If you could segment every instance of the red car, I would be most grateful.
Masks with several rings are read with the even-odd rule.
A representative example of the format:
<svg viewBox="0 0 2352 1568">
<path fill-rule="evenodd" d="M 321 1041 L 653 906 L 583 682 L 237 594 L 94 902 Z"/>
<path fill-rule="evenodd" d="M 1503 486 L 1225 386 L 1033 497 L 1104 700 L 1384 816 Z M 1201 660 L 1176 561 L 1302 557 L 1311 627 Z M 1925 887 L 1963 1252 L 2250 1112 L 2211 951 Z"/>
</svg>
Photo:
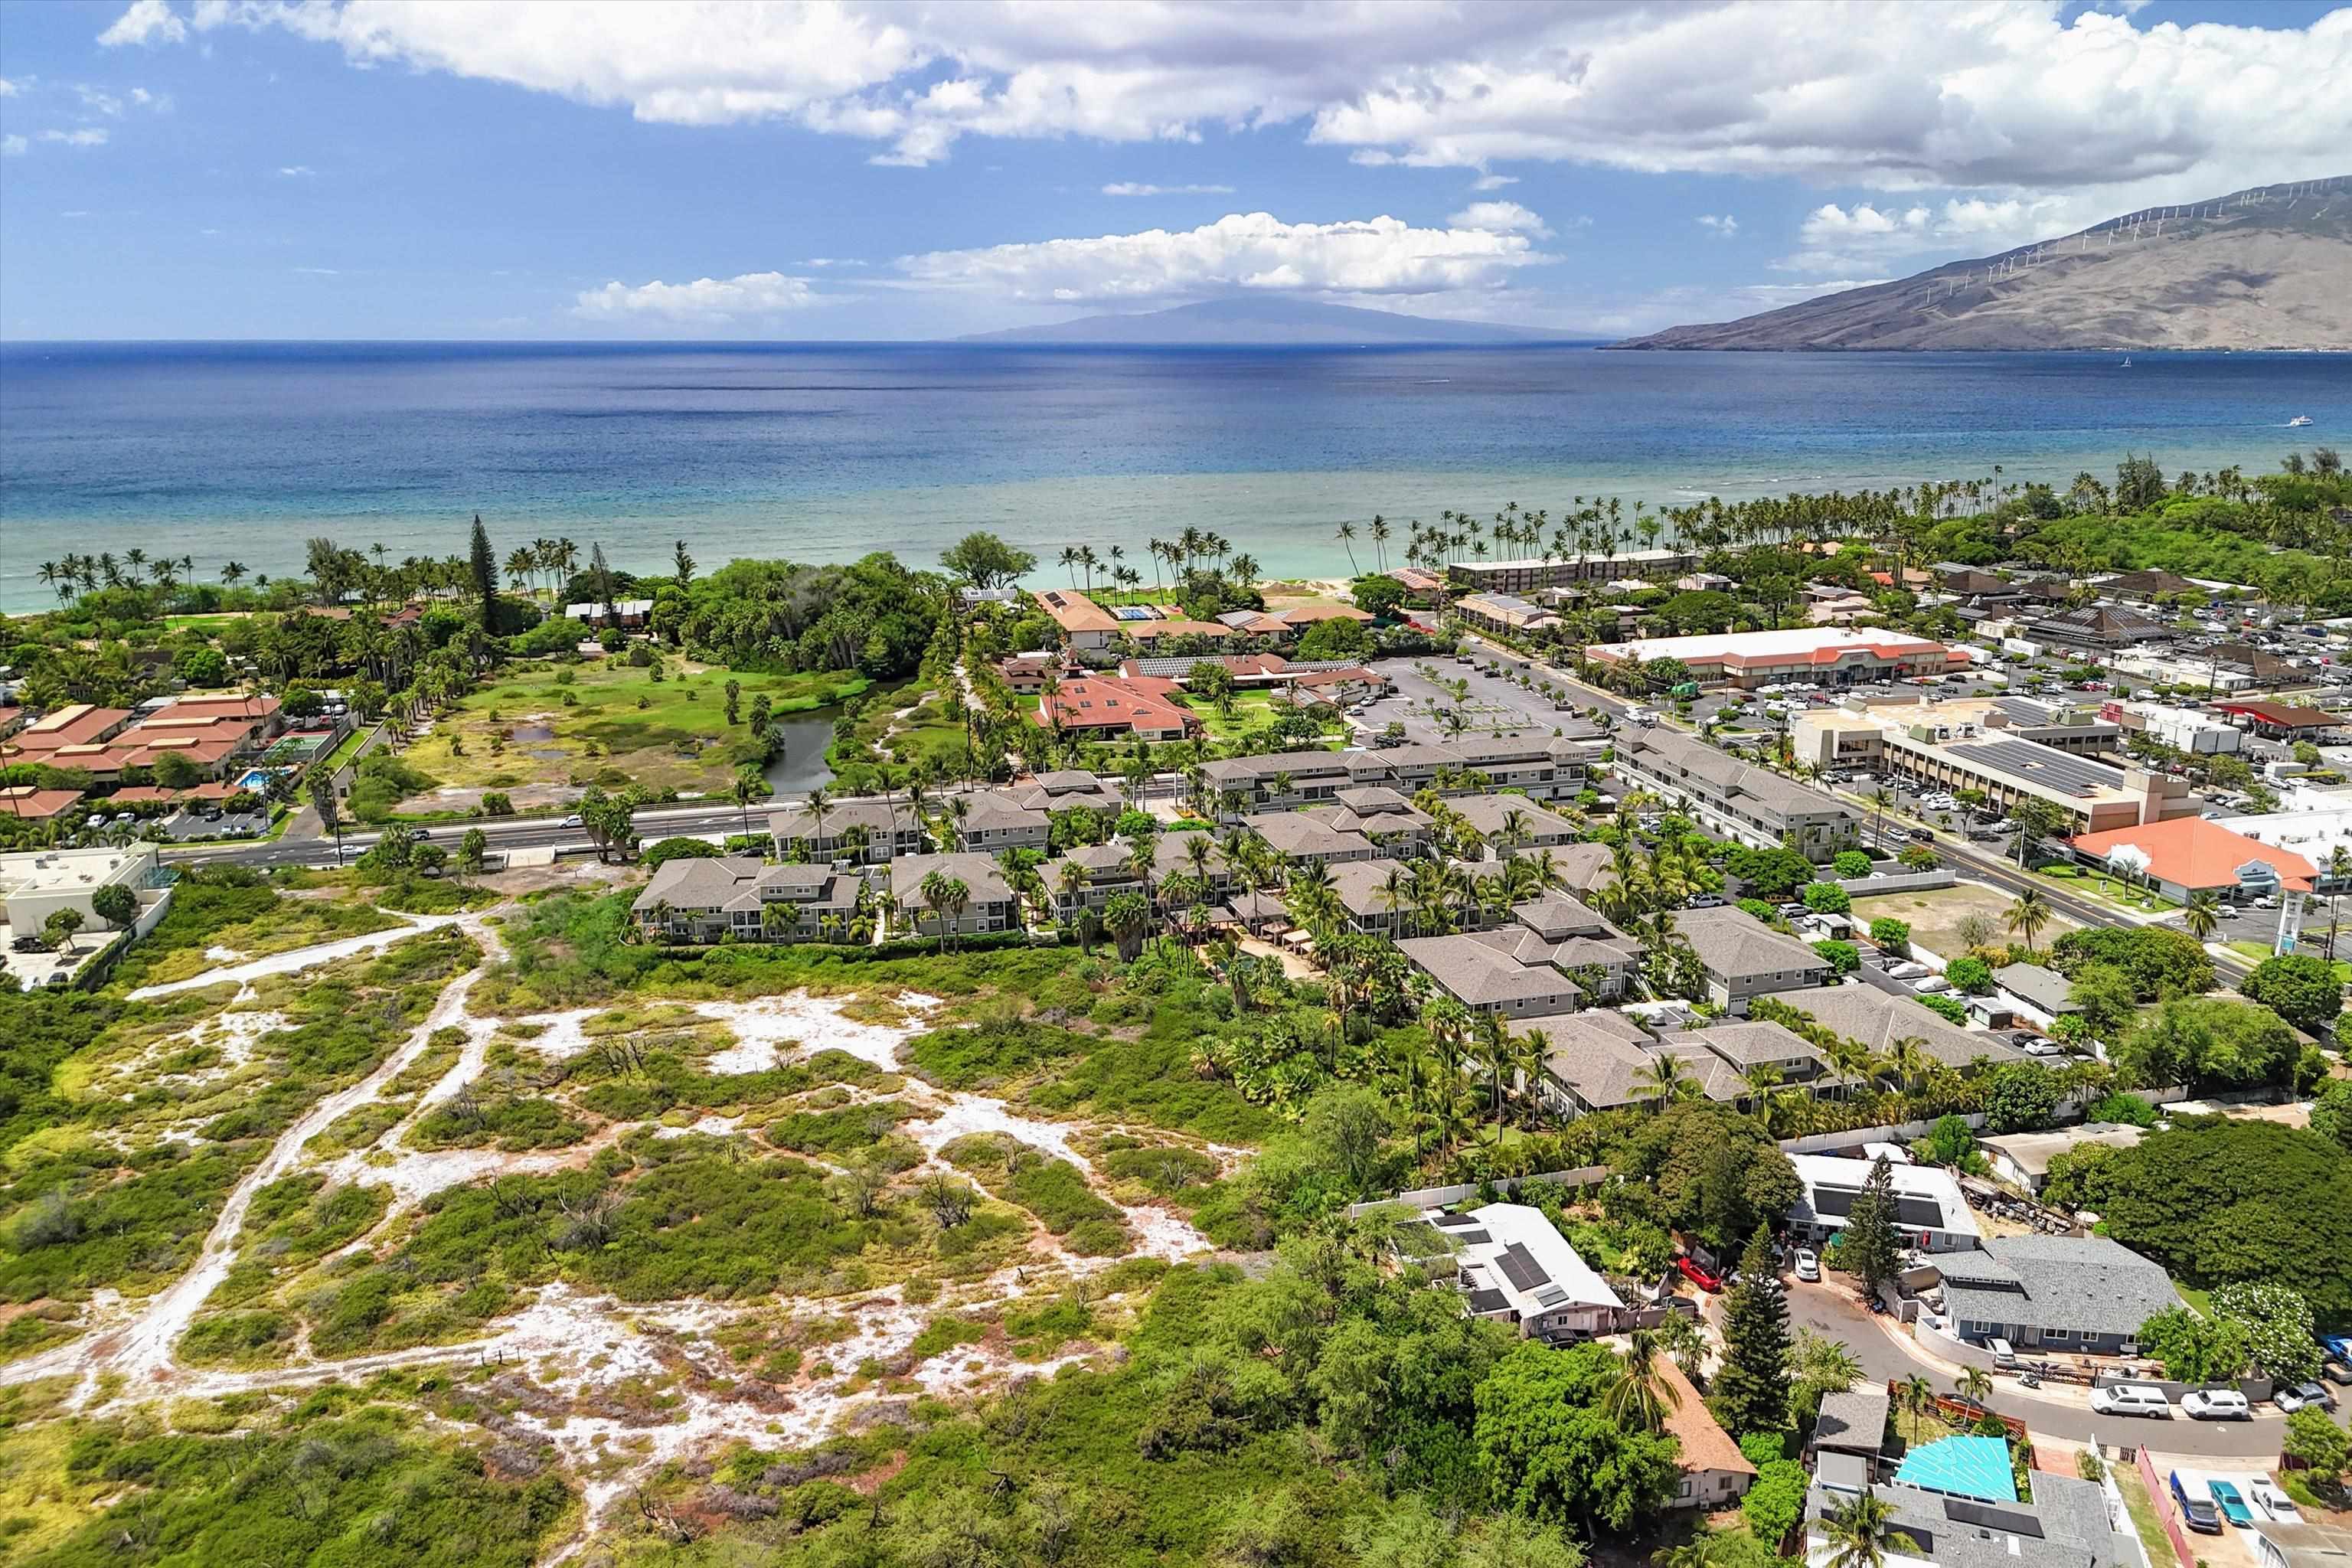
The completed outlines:
<svg viewBox="0 0 2352 1568">
<path fill-rule="evenodd" d="M 1709 1292 L 1719 1292 L 1724 1287 L 1724 1278 L 1708 1271 L 1687 1256 L 1677 1256 L 1675 1260 L 1675 1267 L 1688 1280 Z"/>
</svg>

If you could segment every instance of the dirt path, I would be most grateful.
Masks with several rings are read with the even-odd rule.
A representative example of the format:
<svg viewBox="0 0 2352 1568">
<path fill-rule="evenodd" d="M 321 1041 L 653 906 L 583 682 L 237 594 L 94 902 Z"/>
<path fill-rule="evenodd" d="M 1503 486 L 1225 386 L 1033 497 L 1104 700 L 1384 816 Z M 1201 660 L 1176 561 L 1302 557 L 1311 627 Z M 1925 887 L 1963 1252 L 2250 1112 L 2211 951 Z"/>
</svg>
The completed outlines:
<svg viewBox="0 0 2352 1568">
<path fill-rule="evenodd" d="M 173 1347 L 233 1263 L 247 1213 L 257 1192 L 304 1163 L 303 1144 L 355 1107 L 379 1098 L 383 1086 L 424 1052 L 433 1033 L 463 1016 L 465 1001 L 483 970 L 480 963 L 452 982 L 402 1046 L 361 1081 L 322 1100 L 277 1139 L 268 1154 L 235 1186 L 208 1234 L 195 1267 L 149 1301 L 127 1325 L 0 1368 L 0 1385 L 79 1371 L 83 1378 L 75 1403 L 87 1402 L 102 1372 L 123 1374 L 127 1391 L 141 1394 L 173 1377 Z M 493 930 L 475 917 L 449 917 L 411 929 L 357 940 L 380 945 L 440 925 L 457 923 L 485 950 L 485 963 L 498 946 Z M 278 963 L 336 950 L 366 951 L 343 942 L 282 954 L 264 963 Z"/>
<path fill-rule="evenodd" d="M 129 994 L 129 1000 L 142 1001 L 225 984 L 234 984 L 242 987 L 260 978 L 298 972 L 345 957 L 383 948 L 415 934 L 452 924 L 466 923 L 466 917 L 446 915 L 400 916 L 411 924 L 320 944 L 296 949 L 219 969 L 184 980 L 141 987 Z"/>
</svg>

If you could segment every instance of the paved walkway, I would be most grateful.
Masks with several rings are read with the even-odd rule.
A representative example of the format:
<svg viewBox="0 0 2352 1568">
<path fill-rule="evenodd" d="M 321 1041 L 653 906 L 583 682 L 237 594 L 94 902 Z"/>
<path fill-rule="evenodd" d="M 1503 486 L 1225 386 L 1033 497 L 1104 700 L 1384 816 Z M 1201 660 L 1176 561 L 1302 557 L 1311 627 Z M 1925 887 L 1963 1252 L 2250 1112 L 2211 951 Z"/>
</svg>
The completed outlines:
<svg viewBox="0 0 2352 1568">
<path fill-rule="evenodd" d="M 2202 1423 L 2180 1416 L 2165 1423 L 2098 1415 L 2088 1407 L 2087 1394 L 2043 1395 L 2024 1390 L 2011 1378 L 1998 1375 L 1988 1405 L 1994 1412 L 2023 1421 L 2031 1432 L 2080 1444 L 2097 1437 L 2108 1443 L 2146 1443 L 2169 1453 L 2275 1463 L 2284 1434 L 2284 1417 L 2273 1415 L 2241 1423 Z M 1874 1384 L 1925 1375 L 1938 1393 L 1956 1394 L 1957 1365 L 1931 1355 L 1888 1317 L 1867 1313 L 1843 1284 L 1790 1285 L 1790 1322 L 1846 1343 Z"/>
</svg>

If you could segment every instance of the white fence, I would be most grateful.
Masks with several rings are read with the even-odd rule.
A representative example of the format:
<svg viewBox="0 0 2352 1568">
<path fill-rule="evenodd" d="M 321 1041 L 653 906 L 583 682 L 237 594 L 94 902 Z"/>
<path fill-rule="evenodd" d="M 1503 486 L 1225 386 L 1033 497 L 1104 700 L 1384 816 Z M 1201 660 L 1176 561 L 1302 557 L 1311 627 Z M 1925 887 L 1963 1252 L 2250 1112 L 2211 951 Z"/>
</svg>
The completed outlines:
<svg viewBox="0 0 2352 1568">
<path fill-rule="evenodd" d="M 1885 874 L 1873 877 L 1837 879 L 1837 885 L 1853 896 L 1867 896 L 1945 888 L 1957 885 L 1957 874 L 1948 867 L 1929 870 Z"/>
</svg>

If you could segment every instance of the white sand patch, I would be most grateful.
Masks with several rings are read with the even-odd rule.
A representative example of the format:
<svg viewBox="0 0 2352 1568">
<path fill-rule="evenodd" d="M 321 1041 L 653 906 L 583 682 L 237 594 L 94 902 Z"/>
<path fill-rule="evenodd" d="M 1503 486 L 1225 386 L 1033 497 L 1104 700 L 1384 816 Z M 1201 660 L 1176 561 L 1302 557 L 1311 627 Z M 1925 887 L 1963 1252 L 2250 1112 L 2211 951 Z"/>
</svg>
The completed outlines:
<svg viewBox="0 0 2352 1568">
<path fill-rule="evenodd" d="M 655 1130 L 654 1136 L 660 1140 L 670 1140 L 694 1134 L 712 1136 L 730 1136 L 739 1130 L 741 1118 L 705 1115 L 688 1126 L 664 1126 Z"/>
<path fill-rule="evenodd" d="M 973 1095 L 931 1089 L 929 1097 L 941 1107 L 940 1115 L 929 1122 L 910 1123 L 908 1129 L 917 1142 L 932 1153 L 955 1138 L 974 1133 L 1006 1133 L 1056 1158 L 1067 1161 L 1090 1177 L 1094 1174 L 1089 1162 L 1068 1144 L 1068 1127 L 1023 1117 L 1009 1110 L 1002 1101 Z"/>
<path fill-rule="evenodd" d="M 241 951 L 216 944 L 206 949 L 204 956 L 215 964 L 234 963 L 246 957 Z"/>
<path fill-rule="evenodd" d="M 482 1073 L 489 1040 L 499 1026 L 496 1019 L 467 1018 L 463 1025 L 467 1036 L 453 1066 L 421 1095 L 415 1110 L 405 1121 L 411 1125 L 436 1107 L 456 1096 L 461 1089 Z"/>
<path fill-rule="evenodd" d="M 265 977 L 298 972 L 348 956 L 379 950 L 417 933 L 464 921 L 465 917 L 450 915 L 402 915 L 409 924 L 339 941 L 295 949 L 179 981 L 141 987 L 129 994 L 131 1000 L 143 1000 L 224 984 L 235 984 L 242 987 Z"/>
<path fill-rule="evenodd" d="M 839 1049 L 887 1071 L 899 1071 L 896 1050 L 921 1028 L 860 1023 L 842 1016 L 848 998 L 813 996 L 803 991 L 779 997 L 761 997 L 747 1003 L 698 1003 L 694 1009 L 705 1017 L 728 1026 L 737 1044 L 713 1055 L 707 1064 L 711 1073 L 727 1074 L 768 1070 L 786 1059 L 797 1059 L 829 1049 Z M 907 993 L 896 1000 L 917 1013 L 938 1005 L 938 998 Z M 789 1043 L 802 1047 L 788 1058 L 782 1048 Z"/>
<path fill-rule="evenodd" d="M 584 1030 L 584 1023 L 599 1010 L 586 1009 L 558 1013 L 530 1015 L 511 1021 L 516 1024 L 539 1028 L 540 1034 L 520 1043 L 521 1047 L 554 1061 L 565 1060 L 587 1051 L 593 1042 Z"/>
</svg>

